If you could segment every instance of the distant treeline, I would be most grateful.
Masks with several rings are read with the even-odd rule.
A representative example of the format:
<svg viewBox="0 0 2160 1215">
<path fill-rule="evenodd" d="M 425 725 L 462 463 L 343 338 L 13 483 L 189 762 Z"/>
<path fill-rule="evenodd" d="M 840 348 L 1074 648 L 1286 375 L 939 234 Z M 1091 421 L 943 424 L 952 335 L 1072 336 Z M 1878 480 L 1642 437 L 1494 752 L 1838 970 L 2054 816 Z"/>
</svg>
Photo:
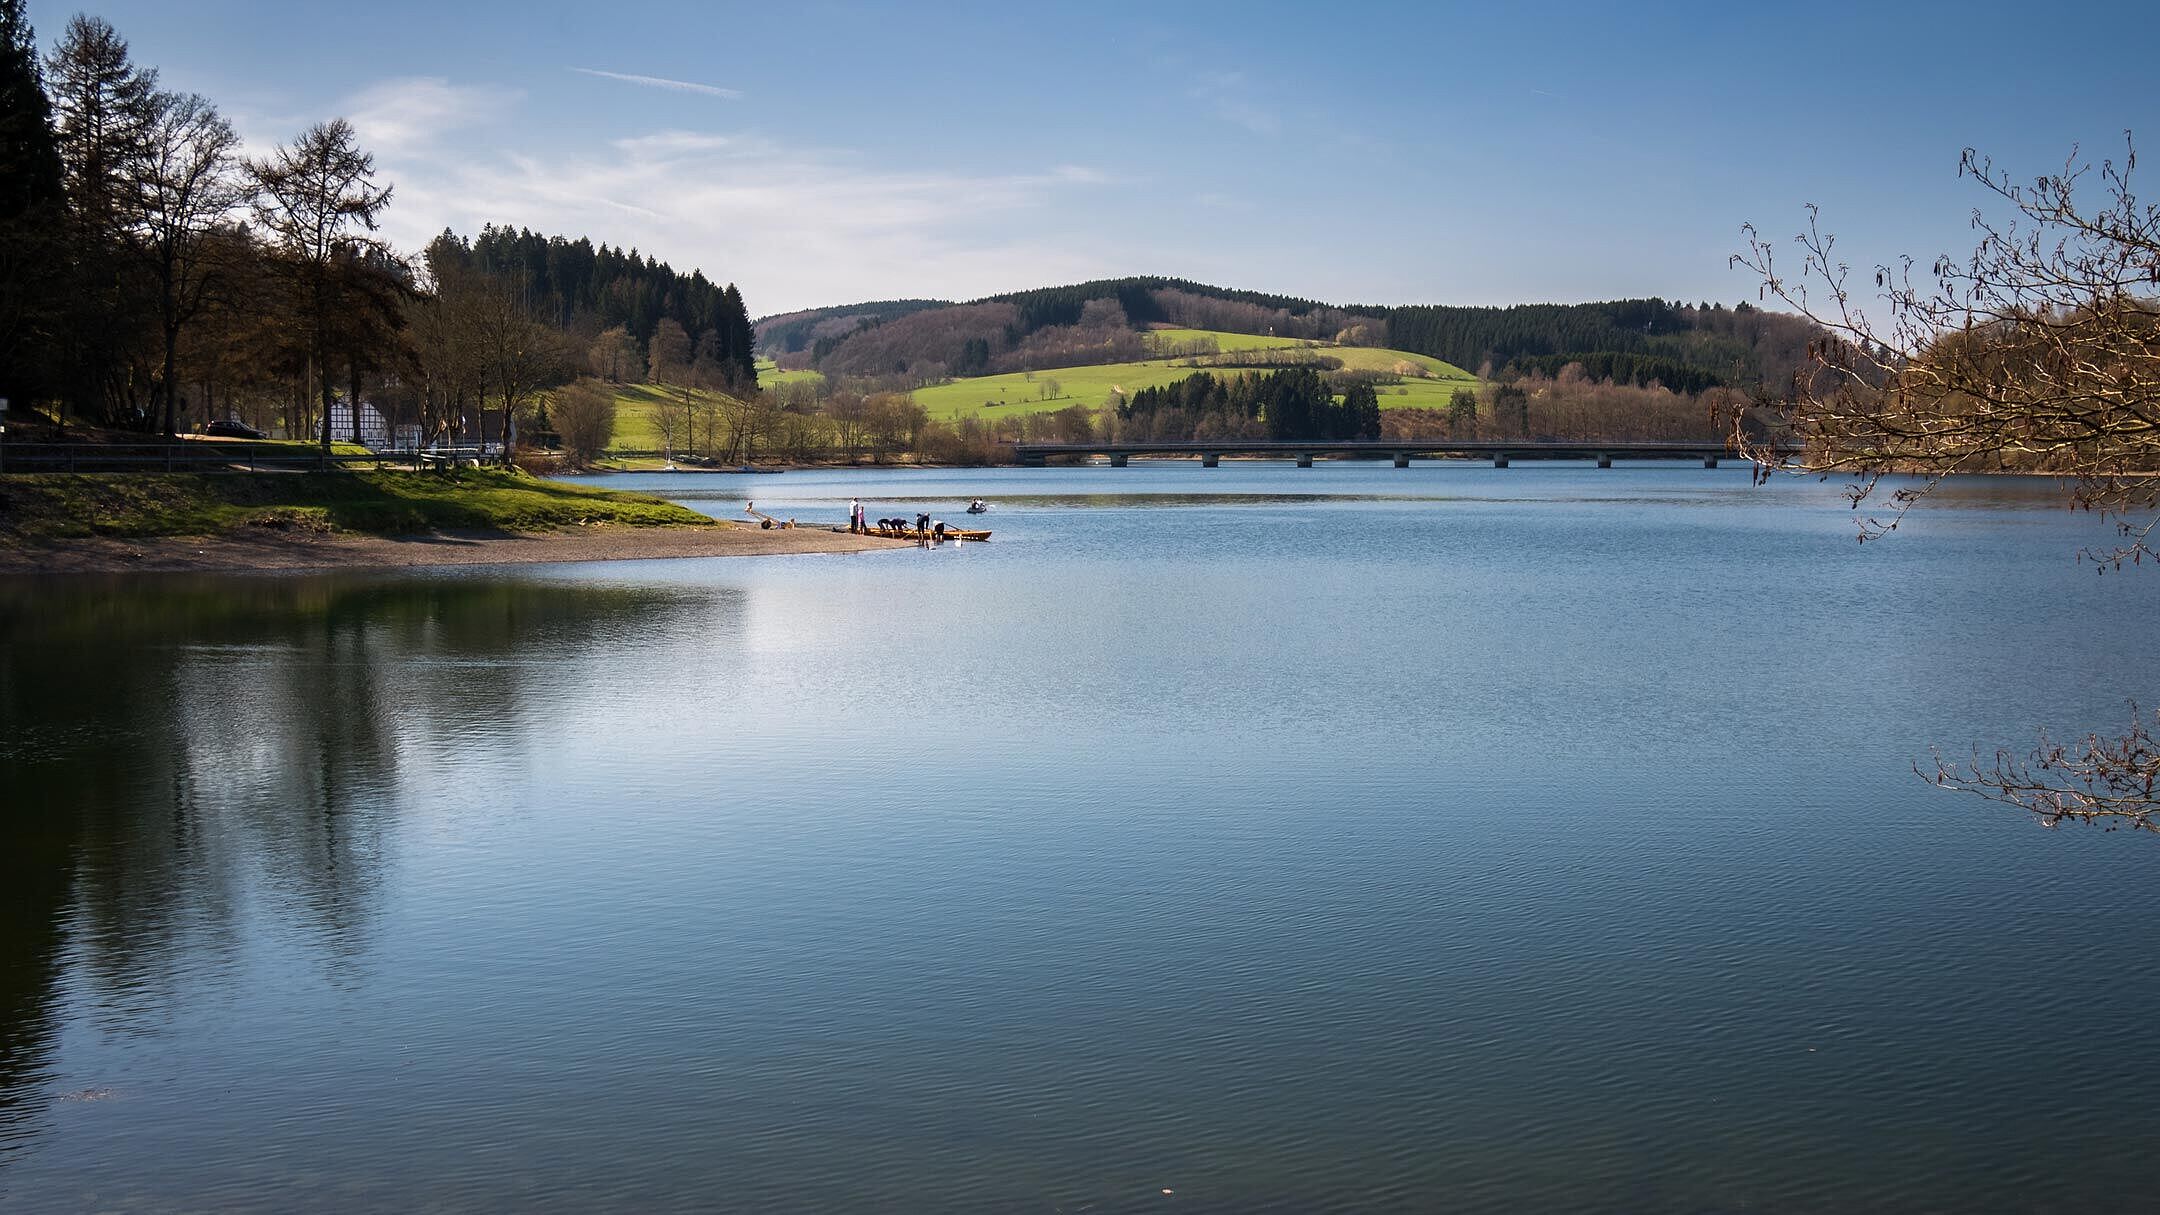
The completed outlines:
<svg viewBox="0 0 2160 1215">
<path fill-rule="evenodd" d="M 1589 378 L 1633 386 L 1661 385 L 1676 392 L 1690 394 L 1725 385 L 1727 378 L 1673 359 L 1660 356 L 1602 351 L 1574 354 L 1556 354 L 1532 357 L 1517 357 L 1508 362 L 1507 369 L 1524 375 L 1539 374 L 1554 378 L 1571 365 L 1579 366 Z"/>
<path fill-rule="evenodd" d="M 1381 432 L 1380 405 L 1370 383 L 1353 382 L 1338 403 L 1327 380 L 1310 368 L 1290 368 L 1265 375 L 1249 374 L 1221 377 L 1203 371 L 1166 385 L 1141 389 L 1116 407 L 1120 422 L 1140 421 L 1161 437 L 1248 437 L 1255 421 L 1263 424 L 1265 437 L 1276 439 L 1346 440 L 1378 438 Z"/>
<path fill-rule="evenodd" d="M 1317 301 L 1259 292 L 1221 288 L 1176 278 L 1140 276 L 994 295 L 977 302 L 1006 302 L 1016 306 L 1019 337 L 1050 326 L 1079 324 L 1084 307 L 1093 300 L 1114 299 L 1134 325 L 1190 323 L 1180 308 L 1180 296 L 1244 306 L 1264 322 L 1272 314 L 1293 320 L 1323 314 L 1340 317 L 1346 311 Z M 1312 332 L 1290 336 L 1321 336 Z"/>
<path fill-rule="evenodd" d="M 1762 312 L 1743 302 L 1729 312 L 1720 304 L 1687 305 L 1651 298 L 1573 305 L 1540 304 L 1505 307 L 1412 306 L 1393 309 L 1387 321 L 1390 346 L 1494 373 L 1557 375 L 1569 363 L 1579 363 L 1594 378 L 1641 386 L 1657 383 L 1680 393 L 1699 392 L 1712 387 L 1763 388 L 1780 395 L 1804 363 L 1814 327 L 1797 317 Z"/>
<path fill-rule="evenodd" d="M 733 284 L 721 285 L 697 271 L 682 276 L 666 262 L 579 238 L 574 240 L 490 225 L 469 243 L 472 266 L 484 274 L 500 275 L 520 285 L 526 306 L 555 327 L 579 333 L 623 327 L 642 348 L 648 347 L 660 321 L 672 319 L 692 336 L 712 332 L 721 358 L 735 368 L 744 383 L 755 385 L 755 335 L 741 294 Z"/>
</svg>

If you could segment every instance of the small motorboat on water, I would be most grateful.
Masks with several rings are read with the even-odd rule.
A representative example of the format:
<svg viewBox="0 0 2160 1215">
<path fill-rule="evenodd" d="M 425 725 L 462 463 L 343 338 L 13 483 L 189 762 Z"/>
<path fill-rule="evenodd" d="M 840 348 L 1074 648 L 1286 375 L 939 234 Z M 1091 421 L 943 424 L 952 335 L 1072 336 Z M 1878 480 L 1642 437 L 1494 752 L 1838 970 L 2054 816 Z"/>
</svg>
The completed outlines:
<svg viewBox="0 0 2160 1215">
<path fill-rule="evenodd" d="M 989 508 L 988 504 L 979 498 L 970 502 L 966 509 L 967 514 L 982 514 L 987 512 Z"/>
</svg>

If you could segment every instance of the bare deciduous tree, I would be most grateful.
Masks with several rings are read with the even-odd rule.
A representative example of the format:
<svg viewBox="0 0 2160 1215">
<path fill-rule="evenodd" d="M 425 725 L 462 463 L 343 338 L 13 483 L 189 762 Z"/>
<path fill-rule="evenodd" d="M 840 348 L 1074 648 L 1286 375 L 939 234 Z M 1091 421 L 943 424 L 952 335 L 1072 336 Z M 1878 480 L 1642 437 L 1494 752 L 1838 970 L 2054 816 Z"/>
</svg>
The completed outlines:
<svg viewBox="0 0 2160 1215">
<path fill-rule="evenodd" d="M 1923 483 L 1890 493 L 1888 515 L 1863 519 L 1864 536 L 1880 535 L 1947 475 L 2009 468 L 2059 473 L 2069 481 L 2075 505 L 2118 517 L 2125 544 L 2097 555 L 2110 566 L 2151 555 L 2142 545 L 2153 521 L 2125 519 L 2160 502 L 2160 433 L 2160 208 L 2138 202 L 2130 186 L 2135 153 L 2098 170 L 2107 201 L 2089 211 L 2073 195 L 2092 170 L 2072 160 L 2063 171 L 2023 186 L 1968 148 L 1959 169 L 2013 207 L 2014 218 L 1999 222 L 1976 210 L 1973 223 L 1983 236 L 1969 259 L 1940 258 L 1917 278 L 1911 258 L 1872 272 L 1884 319 L 1874 320 L 1855 297 L 1849 271 L 1811 214 L 1798 278 L 1780 272 L 1770 243 L 1748 228 L 1749 249 L 1732 260 L 1762 276 L 1764 297 L 1783 301 L 1829 331 L 1813 350 L 1813 368 L 1797 384 L 1790 422 L 1806 452 L 1782 459 L 1737 430 L 1734 437 L 1762 466 L 1857 474 L 1853 501 L 1865 504 L 1888 473 L 1917 473 Z"/>
<path fill-rule="evenodd" d="M 319 387 L 322 412 L 321 442 L 326 451 L 332 441 L 329 418 L 335 388 L 330 356 L 339 305 L 337 260 L 388 250 L 363 233 L 371 232 L 392 194 L 392 187 L 375 185 L 373 157 L 359 149 L 352 126 L 343 118 L 314 126 L 264 160 L 248 162 L 259 191 L 254 211 L 287 257 L 281 264 L 292 269 L 294 300 L 306 341 L 310 368 Z"/>
<path fill-rule="evenodd" d="M 587 467 L 597 460 L 612 439 L 616 416 L 616 400 L 612 390 L 596 380 L 581 380 L 556 391 L 551 404 L 550 416 L 557 433 L 561 438 L 565 454 L 573 467 Z"/>
<path fill-rule="evenodd" d="M 1762 296 L 1790 306 L 1827 330 L 1796 383 L 1789 419 L 1802 454 L 1787 457 L 1741 424 L 1742 410 L 1730 410 L 1733 445 L 1755 459 L 1761 476 L 1780 468 L 1856 477 L 1849 489 L 1863 541 L 1886 534 L 1948 475 L 2009 469 L 2056 473 L 2066 481 L 2071 503 L 2115 522 L 2116 544 L 2082 553 L 2104 572 L 2154 555 L 2147 545 L 2160 501 L 2160 243 L 2160 206 L 2140 202 L 2132 189 L 2133 145 L 2120 163 L 2081 164 L 2075 151 L 2062 170 L 2024 185 L 1969 148 L 1958 169 L 2009 208 L 2003 219 L 1975 210 L 1978 245 L 1967 259 L 1941 258 L 1919 273 L 1912 258 L 1873 268 L 1870 306 L 1810 207 L 1798 275 L 1788 276 L 1753 226 L 1735 263 L 1760 275 Z M 2028 810 L 2048 826 L 2067 821 L 2158 830 L 2160 761 L 2147 726 L 2134 712 L 2131 732 L 2063 746 L 2046 738 L 2024 758 L 2005 751 L 1956 766 L 1938 757 L 1926 775 L 1935 783 Z M 1920 481 L 1892 489 L 1883 514 L 1866 513 L 1885 475 L 1914 474 Z M 2079 192 L 2096 178 L 2102 197 L 2095 208 Z"/>
<path fill-rule="evenodd" d="M 159 94 L 146 132 L 137 186 L 141 251 L 155 279 L 162 346 L 159 384 L 165 435 L 171 437 L 176 430 L 177 356 L 183 328 L 200 312 L 213 287 L 219 262 L 215 234 L 250 197 L 249 182 L 234 171 L 238 138 L 230 124 L 200 95 Z"/>
<path fill-rule="evenodd" d="M 519 416 L 533 406 L 540 390 L 561 381 L 568 360 L 561 336 L 534 316 L 522 285 L 504 276 L 482 277 L 475 290 L 474 333 L 485 384 L 501 408 L 500 437 L 505 465 L 514 457 Z"/>
<path fill-rule="evenodd" d="M 2041 825 L 2052 828 L 2063 822 L 2098 824 L 2109 830 L 2121 828 L 2160 832 L 2160 745 L 2146 721 L 2133 704 L 2129 730 L 2119 738 L 2093 733 L 2072 744 L 2056 743 L 2043 732 L 2035 749 L 2023 756 L 1999 749 L 1990 762 L 1976 755 L 1967 763 L 1954 765 L 1937 754 L 1930 768 L 1915 770 L 1943 789 L 1972 793 L 2030 811 Z"/>
<path fill-rule="evenodd" d="M 602 332 L 590 346 L 587 353 L 587 365 L 592 374 L 613 383 L 622 383 L 634 380 L 640 362 L 635 341 L 625 326 L 617 325 Z"/>
</svg>

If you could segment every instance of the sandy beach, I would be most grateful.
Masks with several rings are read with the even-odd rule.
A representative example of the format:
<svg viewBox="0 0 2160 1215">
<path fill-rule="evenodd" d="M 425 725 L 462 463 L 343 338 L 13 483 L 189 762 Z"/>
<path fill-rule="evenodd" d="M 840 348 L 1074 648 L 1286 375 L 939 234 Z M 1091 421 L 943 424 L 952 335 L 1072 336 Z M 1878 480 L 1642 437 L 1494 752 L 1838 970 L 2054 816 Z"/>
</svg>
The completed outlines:
<svg viewBox="0 0 2160 1215">
<path fill-rule="evenodd" d="M 451 531 L 401 537 L 298 533 L 265 529 L 211 536 L 84 538 L 42 543 L 16 542 L 0 546 L 0 575 L 142 572 L 264 571 L 533 563 L 854 552 L 912 546 L 910 542 L 813 528 L 763 529 L 738 523 L 711 527 L 600 526 L 541 533 Z"/>
</svg>

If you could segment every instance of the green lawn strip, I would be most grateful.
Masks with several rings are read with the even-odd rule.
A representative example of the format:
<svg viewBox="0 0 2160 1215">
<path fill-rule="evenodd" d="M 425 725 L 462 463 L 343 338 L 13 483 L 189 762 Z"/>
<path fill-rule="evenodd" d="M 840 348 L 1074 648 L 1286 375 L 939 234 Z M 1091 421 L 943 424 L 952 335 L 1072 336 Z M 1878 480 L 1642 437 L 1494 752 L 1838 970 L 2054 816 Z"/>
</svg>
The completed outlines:
<svg viewBox="0 0 2160 1215">
<path fill-rule="evenodd" d="M 770 389 L 793 383 L 804 382 L 818 383 L 823 381 L 825 377 L 822 373 L 813 369 L 783 370 L 761 368 L 759 375 L 759 383 L 762 388 Z"/>
<path fill-rule="evenodd" d="M 542 531 L 600 523 L 634 526 L 713 525 L 709 517 L 647 495 L 559 484 L 504 470 L 464 470 L 456 473 L 379 471 L 241 474 L 26 474 L 0 479 L 0 535 L 35 540 L 93 536 L 201 535 L 255 526 L 285 530 L 404 534 L 446 530 Z"/>
<path fill-rule="evenodd" d="M 1225 352 L 1316 345 L 1322 344 L 1307 339 L 1181 328 L 1148 330 L 1151 341 L 1165 344 L 1187 343 L 1199 340 L 1212 340 L 1219 351 Z"/>
</svg>

